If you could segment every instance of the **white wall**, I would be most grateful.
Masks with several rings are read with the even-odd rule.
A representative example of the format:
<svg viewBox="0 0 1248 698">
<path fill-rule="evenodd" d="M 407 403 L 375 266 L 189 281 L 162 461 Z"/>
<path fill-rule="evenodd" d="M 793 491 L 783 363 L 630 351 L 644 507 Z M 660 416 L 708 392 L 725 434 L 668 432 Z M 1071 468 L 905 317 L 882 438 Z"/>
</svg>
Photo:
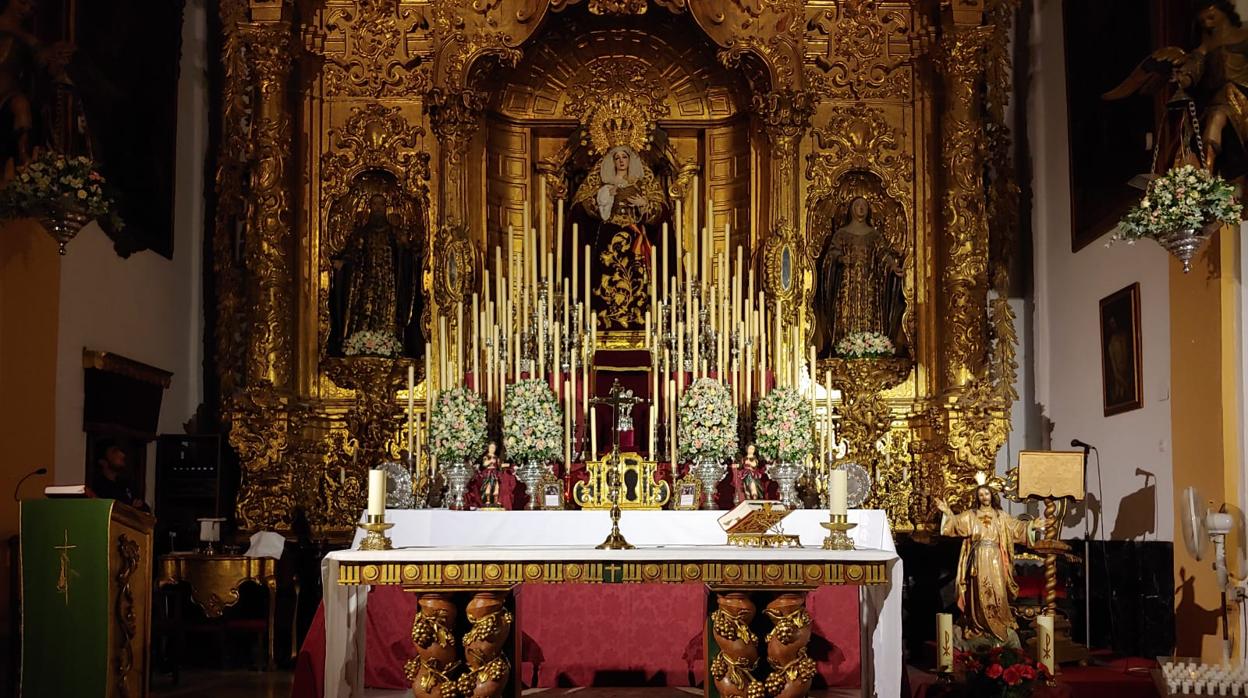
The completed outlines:
<svg viewBox="0 0 1248 698">
<path fill-rule="evenodd" d="M 59 484 L 84 481 L 85 439 L 82 427 L 83 393 L 82 349 L 106 350 L 174 373 L 171 386 L 163 396 L 158 431 L 182 433 L 182 425 L 195 411 L 202 398 L 201 374 L 203 321 L 201 291 L 204 206 L 204 157 L 206 152 L 208 108 L 206 0 L 191 0 L 186 4 L 178 94 L 177 154 L 175 193 L 174 260 L 169 260 L 147 250 L 124 260 L 115 254 L 108 238 L 94 223 L 83 230 L 69 246 L 61 268 L 56 415 L 56 478 Z M 149 452 L 148 482 L 149 502 L 153 491 L 154 456 Z"/>
<path fill-rule="evenodd" d="M 1072 254 L 1061 0 L 1035 0 L 1031 45 L 1033 70 L 1029 106 L 1030 141 L 1034 164 L 1035 362 L 1036 400 L 1052 424 L 1052 448 L 1062 449 L 1075 437 L 1099 447 L 1102 477 L 1098 484 L 1095 453 L 1089 463 L 1089 488 L 1103 503 L 1104 537 L 1110 538 L 1123 497 L 1142 488 L 1146 479 L 1135 474 L 1137 468 L 1156 474 L 1156 532 L 1147 539 L 1173 540 L 1173 500 L 1169 392 L 1170 372 L 1168 262 L 1165 251 L 1151 243 L 1105 248 L 1106 237 Z M 1099 329 L 1099 300 L 1137 280 L 1140 284 L 1144 407 L 1110 417 L 1103 416 Z M 1066 530 L 1066 535 L 1082 535 L 1083 522 Z"/>
</svg>

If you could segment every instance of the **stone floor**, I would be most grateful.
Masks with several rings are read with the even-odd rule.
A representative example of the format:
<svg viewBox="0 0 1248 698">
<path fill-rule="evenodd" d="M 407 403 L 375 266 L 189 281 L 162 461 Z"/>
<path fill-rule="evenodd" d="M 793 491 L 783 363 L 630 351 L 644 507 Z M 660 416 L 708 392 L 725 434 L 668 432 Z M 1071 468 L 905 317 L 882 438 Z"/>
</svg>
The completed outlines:
<svg viewBox="0 0 1248 698">
<path fill-rule="evenodd" d="M 153 698 L 219 698 L 224 695 L 233 698 L 285 698 L 291 694 L 292 674 L 288 672 L 225 671 L 221 672 L 197 671 L 183 673 L 179 685 L 173 687 L 167 675 L 153 680 L 152 693 Z M 530 689 L 524 691 L 524 695 L 534 698 L 559 698 L 575 694 L 575 698 L 688 698 L 702 695 L 701 688 L 618 688 L 594 687 L 590 688 Z M 858 698 L 860 693 L 854 689 L 816 692 L 811 694 L 816 698 Z M 365 698 L 405 698 L 411 694 L 406 691 L 369 690 Z"/>
</svg>

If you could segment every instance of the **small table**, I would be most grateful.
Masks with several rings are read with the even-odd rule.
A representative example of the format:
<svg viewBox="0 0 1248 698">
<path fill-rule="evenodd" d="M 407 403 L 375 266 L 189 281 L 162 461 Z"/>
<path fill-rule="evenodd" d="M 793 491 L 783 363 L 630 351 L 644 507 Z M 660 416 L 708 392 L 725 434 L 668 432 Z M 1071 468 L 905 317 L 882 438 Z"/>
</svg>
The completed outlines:
<svg viewBox="0 0 1248 698">
<path fill-rule="evenodd" d="M 267 665 L 270 670 L 275 667 L 274 654 L 275 617 L 278 580 L 276 570 L 278 561 L 273 558 L 236 555 L 185 553 L 175 553 L 160 557 L 157 566 L 157 586 L 161 587 L 186 582 L 190 588 L 192 601 L 211 619 L 220 618 L 226 609 L 238 603 L 240 586 L 245 583 L 253 583 L 268 589 L 266 634 L 267 642 Z"/>
</svg>

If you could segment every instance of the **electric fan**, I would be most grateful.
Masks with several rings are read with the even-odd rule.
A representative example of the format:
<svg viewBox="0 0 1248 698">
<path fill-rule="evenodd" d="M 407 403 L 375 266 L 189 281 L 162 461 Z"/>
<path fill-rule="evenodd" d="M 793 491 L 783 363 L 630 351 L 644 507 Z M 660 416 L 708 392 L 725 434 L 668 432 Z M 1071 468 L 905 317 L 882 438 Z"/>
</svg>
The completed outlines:
<svg viewBox="0 0 1248 698">
<path fill-rule="evenodd" d="M 1227 590 L 1235 591 L 1230 583 L 1230 577 L 1226 561 L 1225 538 L 1234 526 L 1234 517 L 1225 511 L 1225 507 L 1216 511 L 1206 506 L 1205 501 L 1194 486 L 1188 486 L 1183 493 L 1183 510 L 1181 514 L 1184 542 L 1190 555 L 1199 562 L 1209 555 L 1211 546 L 1214 555 L 1213 564 L 1221 597 L 1221 613 L 1223 633 L 1223 660 L 1230 660 L 1230 642 L 1228 628 Z"/>
</svg>

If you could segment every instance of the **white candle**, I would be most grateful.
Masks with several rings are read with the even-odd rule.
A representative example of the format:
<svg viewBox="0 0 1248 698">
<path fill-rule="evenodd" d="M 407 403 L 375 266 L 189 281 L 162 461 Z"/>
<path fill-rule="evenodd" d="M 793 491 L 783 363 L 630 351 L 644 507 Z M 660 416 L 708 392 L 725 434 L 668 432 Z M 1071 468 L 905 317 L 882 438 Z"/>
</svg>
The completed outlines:
<svg viewBox="0 0 1248 698">
<path fill-rule="evenodd" d="M 555 278 L 563 281 L 563 255 L 564 257 L 563 244 L 564 200 L 558 198 L 557 208 L 556 227 L 554 233 L 554 246 L 553 250 L 556 261 Z"/>
<path fill-rule="evenodd" d="M 938 652 L 937 671 L 941 673 L 949 673 L 953 671 L 952 613 L 937 613 L 937 636 Z"/>
<path fill-rule="evenodd" d="M 569 261 L 572 268 L 572 275 L 571 280 L 572 286 L 571 290 L 573 303 L 575 303 L 577 299 L 579 291 L 578 282 L 579 277 L 578 272 L 580 266 L 576 257 L 579 249 L 579 224 L 574 223 L 572 226 L 572 240 L 571 251 L 573 258 Z M 588 274 L 588 268 L 585 273 Z"/>
<path fill-rule="evenodd" d="M 1044 666 L 1051 676 L 1056 673 L 1054 645 L 1054 619 L 1052 615 L 1045 614 L 1036 617 L 1037 643 L 1037 661 Z"/>
<path fill-rule="evenodd" d="M 386 489 L 386 472 L 376 469 L 370 469 L 368 483 L 368 514 L 371 516 L 384 516 L 385 509 Z"/>
<path fill-rule="evenodd" d="M 587 460 L 597 460 L 598 447 L 596 427 L 596 407 L 589 412 L 589 418 L 591 450 Z"/>
<path fill-rule="evenodd" d="M 409 364 L 407 372 L 407 414 L 408 450 L 409 461 L 414 455 L 414 442 L 415 438 L 414 429 L 414 398 L 415 376 L 415 368 L 414 364 Z"/>
<path fill-rule="evenodd" d="M 829 471 L 829 478 L 828 487 L 829 493 L 830 513 L 833 515 L 847 515 L 847 472 L 842 469 L 834 469 Z"/>
</svg>

